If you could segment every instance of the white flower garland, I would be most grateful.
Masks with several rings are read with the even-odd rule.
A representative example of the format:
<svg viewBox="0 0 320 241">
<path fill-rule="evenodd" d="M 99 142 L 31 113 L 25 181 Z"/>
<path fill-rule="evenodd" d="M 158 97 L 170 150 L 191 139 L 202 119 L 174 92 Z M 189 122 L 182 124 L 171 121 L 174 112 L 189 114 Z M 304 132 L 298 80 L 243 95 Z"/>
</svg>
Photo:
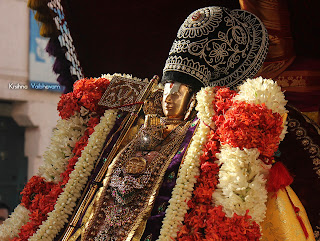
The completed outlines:
<svg viewBox="0 0 320 241">
<path fill-rule="evenodd" d="M 244 101 L 248 103 L 259 104 L 264 103 L 267 108 L 271 109 L 273 113 L 278 113 L 285 119 L 288 112 L 285 107 L 287 103 L 284 94 L 281 90 L 281 88 L 276 82 L 271 79 L 263 79 L 262 77 L 258 77 L 254 79 L 247 79 L 239 88 L 239 94 L 232 99 L 235 100 Z M 288 122 L 284 121 L 283 129 L 280 135 L 280 140 L 281 142 L 284 138 L 287 131 L 287 123 Z"/>
<path fill-rule="evenodd" d="M 219 171 L 219 183 L 216 190 L 212 194 L 214 206 L 222 205 L 227 217 L 232 217 L 234 213 L 243 216 L 246 214 L 246 210 L 249 210 L 249 214 L 255 222 L 260 223 L 264 220 L 266 211 L 267 192 L 266 187 L 266 177 L 272 165 L 266 165 L 259 158 L 260 152 L 256 148 L 240 150 L 240 148 L 235 148 L 228 145 L 223 145 L 221 148 L 221 153 L 217 154 L 218 162 L 217 160 L 218 165 L 222 165 Z"/>
<path fill-rule="evenodd" d="M 213 205 L 222 205 L 224 211 L 228 217 L 232 217 L 234 213 L 245 216 L 246 210 L 249 210 L 249 215 L 258 223 L 262 222 L 265 217 L 267 196 L 266 185 L 266 177 L 271 166 L 265 165 L 262 161 L 257 159 L 260 153 L 256 148 L 242 150 L 224 144 L 221 149 L 221 153 L 217 155 L 219 165 L 221 165 L 219 173 L 219 183 L 213 195 Z M 272 113 L 278 113 L 283 116 L 288 112 L 285 108 L 286 101 L 280 87 L 272 79 L 263 79 L 261 77 L 254 79 L 248 79 L 244 84 L 239 87 L 240 93 L 232 99 L 255 104 L 264 104 L 274 112 Z M 283 140 L 286 130 L 286 125 L 284 125 L 283 130 L 280 136 Z"/>
<path fill-rule="evenodd" d="M 76 144 L 84 134 L 89 118 L 89 116 L 83 117 L 83 115 L 86 115 L 88 111 L 82 106 L 79 114 L 79 112 L 76 113 L 68 119 L 60 119 L 57 123 L 56 129 L 54 130 L 50 145 L 46 152 L 45 152 L 43 156 L 44 160 L 44 164 L 39 167 L 38 175 L 45 178 L 46 181 L 51 182 L 58 183 L 61 179 L 60 174 L 65 171 L 69 160 L 74 156 L 73 150 Z"/>
<path fill-rule="evenodd" d="M 57 184 L 60 180 L 60 174 L 64 172 L 69 159 L 75 155 L 72 152 L 76 142 L 83 136 L 89 118 L 84 116 L 88 115 L 88 110 L 82 106 L 80 112 L 77 112 L 68 119 L 62 119 L 58 120 L 56 127 L 51 138 L 50 146 L 44 154 L 44 164 L 39 167 L 38 175 L 45 178 L 46 181 L 51 181 Z M 6 236 L 12 238 L 17 236 L 21 227 L 29 221 L 29 212 L 23 205 L 18 205 L 7 220 L 0 227 L 0 240 L 7 240 Z"/>
<path fill-rule="evenodd" d="M 169 202 L 169 206 L 168 206 L 161 230 L 160 231 L 159 241 L 165 241 L 172 240 L 172 238 L 176 238 L 178 230 L 181 226 L 188 208 L 187 202 L 191 199 L 194 186 L 196 182 L 196 176 L 200 174 L 199 168 L 200 164 L 200 158 L 204 144 L 207 142 L 207 137 L 210 130 L 209 126 L 212 126 L 211 118 L 214 114 L 212 103 L 214 99 L 214 92 L 212 87 L 208 87 L 201 90 L 197 95 L 198 104 L 196 108 L 200 122 L 198 129 L 192 138 L 190 146 L 185 157 L 182 161 L 181 167 L 179 171 L 177 181 L 172 193 L 172 197 Z"/>
<path fill-rule="evenodd" d="M 198 118 L 213 129 L 215 128 L 214 123 L 212 120 L 214 113 L 213 105 L 212 101 L 214 100 L 215 95 L 214 88 L 210 87 L 205 87 L 207 88 L 202 88 L 197 94 L 197 104 L 196 109 L 198 112 L 197 114 Z"/>
<path fill-rule="evenodd" d="M 233 98 L 235 100 L 244 101 L 248 103 L 256 104 L 260 104 L 264 103 L 267 108 L 271 109 L 273 113 L 279 113 L 283 118 L 288 111 L 284 108 L 287 102 L 280 86 L 278 86 L 276 82 L 271 79 L 264 79 L 261 77 L 253 79 L 247 79 L 239 88 L 239 94 Z M 283 128 L 282 132 L 280 136 L 280 140 L 281 142 L 284 138 L 287 131 L 287 125 L 285 124 Z"/>
<path fill-rule="evenodd" d="M 278 86 L 276 82 L 271 79 L 264 79 L 261 77 L 253 79 L 247 79 L 239 88 L 239 94 L 233 98 L 235 100 L 244 101 L 248 103 L 259 104 L 265 104 L 267 108 L 271 109 L 275 113 L 279 113 L 281 116 L 288 112 L 285 108 L 287 102 L 283 93 L 280 86 Z"/>
<path fill-rule="evenodd" d="M 99 124 L 93 129 L 95 130 L 90 137 L 87 145 L 82 152 L 82 154 L 75 166 L 74 169 L 70 175 L 70 178 L 63 191 L 58 198 L 53 211 L 48 214 L 47 220 L 42 223 L 36 233 L 27 240 L 33 241 L 44 240 L 53 240 L 54 238 L 68 221 L 68 216 L 72 214 L 76 201 L 81 195 L 81 191 L 85 186 L 96 161 L 104 144 L 105 139 L 114 125 L 115 121 L 116 121 L 117 111 L 113 110 L 106 110 L 106 111 Z"/>
<path fill-rule="evenodd" d="M 227 216 L 231 217 L 235 212 L 239 215 L 245 215 L 247 209 L 254 220 L 259 223 L 265 218 L 267 195 L 266 186 L 266 177 L 271 166 L 264 164 L 259 158 L 259 152 L 256 148 L 243 150 L 225 145 L 221 149 L 221 153 L 217 155 L 218 159 L 218 164 L 222 165 L 219 172 L 219 183 L 213 195 L 213 205 L 222 205 Z M 196 182 L 195 175 L 199 175 L 200 154 L 206 141 L 207 134 L 209 133 L 209 126 L 214 129 L 214 124 L 211 120 L 214 114 L 212 102 L 214 97 L 214 92 L 212 88 L 206 88 L 201 90 L 197 96 L 198 104 L 197 108 L 199 117 L 201 121 L 200 125 L 193 138 L 184 161 L 179 172 L 177 183 L 175 187 L 167 209 L 159 239 L 165 241 L 175 239 L 184 219 L 184 217 L 188 209 L 187 202 L 190 200 L 195 182 Z M 247 80 L 240 88 L 240 93 L 233 100 L 245 101 L 248 103 L 261 104 L 263 103 L 274 112 L 278 112 L 282 117 L 287 112 L 284 106 L 286 102 L 280 88 L 274 81 L 259 78 L 252 80 Z M 281 136 L 283 140 L 286 128 L 285 126 Z"/>
<path fill-rule="evenodd" d="M 26 224 L 29 220 L 29 215 L 30 211 L 23 206 L 22 205 L 18 205 L 8 219 L 7 218 L 1 226 L 0 224 L 0 240 L 3 241 L 7 241 L 13 238 L 18 236 L 21 227 Z"/>
</svg>

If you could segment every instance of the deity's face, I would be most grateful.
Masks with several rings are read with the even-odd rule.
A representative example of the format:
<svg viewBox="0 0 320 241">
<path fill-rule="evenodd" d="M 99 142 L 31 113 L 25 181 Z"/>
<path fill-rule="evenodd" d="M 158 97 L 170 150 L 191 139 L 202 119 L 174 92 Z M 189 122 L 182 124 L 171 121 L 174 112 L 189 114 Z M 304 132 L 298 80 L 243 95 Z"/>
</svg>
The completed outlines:
<svg viewBox="0 0 320 241">
<path fill-rule="evenodd" d="M 190 88 L 186 85 L 182 84 L 178 82 L 174 82 L 172 83 L 166 83 L 164 89 L 162 104 L 163 111 L 165 116 L 169 118 L 174 118 L 183 119 L 184 116 L 187 109 L 191 94 L 191 92 Z"/>
</svg>

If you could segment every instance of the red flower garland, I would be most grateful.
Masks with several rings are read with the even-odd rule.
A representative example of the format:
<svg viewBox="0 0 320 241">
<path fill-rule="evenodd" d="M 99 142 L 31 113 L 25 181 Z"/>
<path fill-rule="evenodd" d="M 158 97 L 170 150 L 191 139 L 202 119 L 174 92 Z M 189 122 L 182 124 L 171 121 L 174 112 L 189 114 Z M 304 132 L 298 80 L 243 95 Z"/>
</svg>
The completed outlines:
<svg viewBox="0 0 320 241">
<path fill-rule="evenodd" d="M 110 82 L 107 78 L 86 78 L 77 81 L 74 85 L 74 91 L 69 93 L 61 96 L 57 107 L 59 114 L 62 119 L 67 119 L 71 117 L 75 112 L 79 112 L 82 105 L 91 112 L 95 112 L 99 114 L 99 115 L 103 114 L 104 110 L 104 106 L 98 106 L 98 103 Z"/>
<path fill-rule="evenodd" d="M 240 149 L 247 148 L 247 149 L 256 148 L 260 151 L 261 159 L 267 161 L 267 159 L 271 160 L 278 147 L 280 140 L 280 135 L 282 131 L 282 118 L 279 113 L 274 113 L 263 104 L 262 105 L 250 104 L 243 102 L 235 102 L 232 108 L 227 111 L 224 116 L 224 120 L 217 129 L 220 139 L 223 144 L 228 144 L 234 147 L 239 147 Z"/>
<path fill-rule="evenodd" d="M 43 177 L 33 176 L 26 185 L 24 189 L 21 194 L 23 195 L 21 204 L 27 208 L 30 212 L 30 221 L 26 224 L 22 226 L 20 230 L 19 237 L 11 240 L 18 241 L 25 241 L 37 231 L 42 222 L 46 220 L 49 212 L 53 211 L 58 196 L 62 193 L 64 185 L 69 181 L 69 177 L 70 173 L 74 170 L 75 165 L 81 155 L 81 151 L 84 149 L 88 142 L 89 136 L 93 131 L 93 129 L 99 122 L 100 118 L 96 117 L 92 117 L 88 122 L 88 126 L 83 137 L 77 142 L 75 147 L 72 151 L 77 154 L 69 160 L 66 170 L 61 175 L 62 181 L 56 184 L 52 182 L 46 182 Z"/>
<path fill-rule="evenodd" d="M 108 79 L 104 78 L 92 78 L 88 79 L 82 79 L 77 81 L 74 85 L 74 92 L 73 90 L 74 95 L 79 101 L 80 104 L 92 112 L 96 112 L 101 114 L 104 112 L 104 108 L 100 106 L 98 106 L 98 103 L 110 82 Z"/>
<path fill-rule="evenodd" d="M 53 211 L 55 205 L 58 197 L 62 193 L 64 185 L 68 182 L 70 178 L 69 176 L 80 156 L 82 151 L 88 143 L 89 136 L 94 132 L 94 127 L 100 122 L 100 118 L 104 111 L 102 107 L 97 107 L 97 104 L 109 84 L 109 80 L 102 78 L 96 79 L 83 79 L 76 82 L 72 93 L 62 95 L 58 106 L 59 114 L 62 119 L 66 119 L 73 115 L 75 111 L 79 111 L 81 106 L 85 106 L 91 112 L 96 112 L 98 116 L 91 117 L 87 124 L 87 127 L 84 134 L 72 150 L 75 155 L 69 160 L 65 171 L 61 174 L 62 180 L 60 183 L 46 182 L 43 177 L 33 176 L 26 185 L 22 193 L 22 200 L 21 205 L 25 206 L 30 212 L 30 219 L 28 223 L 22 226 L 18 237 L 11 239 L 13 241 L 27 241 L 37 230 L 42 223 L 42 222 L 46 220 L 49 212 Z"/>
<path fill-rule="evenodd" d="M 213 207 L 211 203 L 212 199 L 212 195 L 216 188 L 218 181 L 219 166 L 215 163 L 216 159 L 216 154 L 219 152 L 220 146 L 219 134 L 214 130 L 209 133 L 208 141 L 205 145 L 202 156 L 200 158 L 200 175 L 197 179 L 193 193 L 192 199 L 188 203 L 189 210 L 184 219 L 184 223 L 177 235 L 177 240 L 181 241 L 220 240 L 259 240 L 261 236 L 259 225 L 251 219 L 250 215 L 241 216 L 234 214 L 234 216 L 230 218 L 225 216 L 226 215 L 222 210 L 222 206 Z M 221 88 L 217 87 L 216 92 L 215 99 L 213 104 L 216 115 L 212 118 L 218 128 L 225 120 L 224 115 L 233 104 L 232 99 L 237 93 L 227 88 Z"/>
<path fill-rule="evenodd" d="M 245 241 L 252 240 L 256 241 L 260 240 L 261 235 L 259 226 L 256 222 L 252 222 L 252 218 L 248 215 L 248 211 L 244 216 L 240 216 L 236 214 L 230 218 L 226 217 L 224 212 L 222 210 L 222 206 L 218 206 L 214 207 L 211 206 L 208 212 L 207 226 L 207 230 L 211 230 L 206 234 L 206 240 L 228 240 Z"/>
<path fill-rule="evenodd" d="M 67 119 L 71 117 L 75 112 L 79 112 L 81 107 L 78 102 L 78 99 L 75 97 L 73 92 L 72 92 L 65 94 L 61 95 L 60 100 L 58 104 L 57 109 L 59 112 L 59 116 L 63 119 Z"/>
<path fill-rule="evenodd" d="M 21 193 L 22 197 L 22 199 L 21 204 L 27 208 L 28 209 L 30 208 L 34 199 L 36 198 L 37 194 L 41 194 L 45 195 L 49 193 L 54 183 L 50 182 L 46 182 L 43 177 L 35 176 L 33 176 L 26 185 Z"/>
<path fill-rule="evenodd" d="M 74 167 L 78 159 L 81 155 L 82 151 L 86 146 L 88 142 L 89 136 L 93 133 L 94 129 L 95 126 L 99 123 L 100 119 L 100 118 L 95 117 L 91 117 L 88 123 L 88 126 L 84 134 L 81 138 L 76 144 L 74 150 L 73 148 L 73 153 L 75 153 L 75 156 L 74 156 L 70 159 L 66 168 L 65 172 L 61 174 L 61 176 L 63 180 L 60 185 L 64 185 L 69 181 L 69 177 L 70 173 L 74 170 Z"/>
</svg>

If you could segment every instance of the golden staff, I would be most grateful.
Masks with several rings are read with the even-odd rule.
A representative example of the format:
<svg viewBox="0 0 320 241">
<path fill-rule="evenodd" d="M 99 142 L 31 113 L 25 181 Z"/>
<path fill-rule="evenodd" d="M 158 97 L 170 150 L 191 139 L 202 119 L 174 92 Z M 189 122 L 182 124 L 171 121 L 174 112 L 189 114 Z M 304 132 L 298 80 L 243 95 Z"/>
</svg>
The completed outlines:
<svg viewBox="0 0 320 241">
<path fill-rule="evenodd" d="M 86 210 L 90 204 L 97 190 L 107 171 L 108 167 L 118 152 L 121 144 L 135 120 L 142 107 L 142 104 L 138 104 L 130 115 L 120 135 L 99 172 L 95 178 L 91 183 L 88 183 L 80 199 L 79 203 L 76 207 L 76 211 L 71 218 L 69 223 L 63 234 L 58 241 L 67 241 L 73 233 L 76 226 L 79 221 L 84 210 Z M 159 81 L 159 77 L 155 75 L 148 85 L 138 102 L 143 102 L 147 98 L 157 82 Z"/>
</svg>

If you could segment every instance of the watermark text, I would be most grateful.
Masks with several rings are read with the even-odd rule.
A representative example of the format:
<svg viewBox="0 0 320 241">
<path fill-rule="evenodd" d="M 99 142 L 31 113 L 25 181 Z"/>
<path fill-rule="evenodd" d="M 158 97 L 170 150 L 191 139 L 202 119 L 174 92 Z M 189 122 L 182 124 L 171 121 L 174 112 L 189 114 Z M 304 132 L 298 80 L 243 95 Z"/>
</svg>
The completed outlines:
<svg viewBox="0 0 320 241">
<path fill-rule="evenodd" d="M 61 88 L 61 86 L 56 84 L 42 83 L 30 83 L 30 87 L 31 89 L 44 90 L 60 90 Z"/>
<path fill-rule="evenodd" d="M 12 90 L 25 90 L 29 88 L 27 84 L 13 83 L 9 83 L 8 86 L 9 89 Z"/>
<path fill-rule="evenodd" d="M 32 83 L 32 82 L 28 84 L 14 83 L 9 83 L 8 85 L 8 89 L 11 90 L 25 90 L 29 89 L 44 90 L 54 90 L 58 91 L 61 90 L 61 86 L 57 84 L 43 83 Z"/>
</svg>

